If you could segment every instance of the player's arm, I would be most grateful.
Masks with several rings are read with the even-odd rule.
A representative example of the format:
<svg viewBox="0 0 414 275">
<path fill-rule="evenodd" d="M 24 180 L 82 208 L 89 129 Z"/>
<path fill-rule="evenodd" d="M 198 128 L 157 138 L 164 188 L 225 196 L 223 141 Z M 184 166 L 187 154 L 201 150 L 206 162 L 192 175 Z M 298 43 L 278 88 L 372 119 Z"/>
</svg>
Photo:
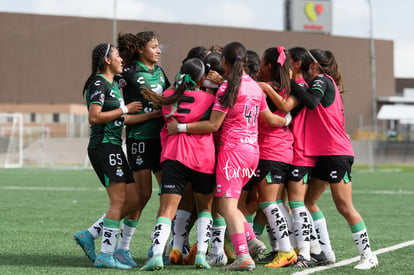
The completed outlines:
<svg viewBox="0 0 414 275">
<path fill-rule="evenodd" d="M 176 119 L 172 117 L 172 121 L 167 124 L 167 129 L 169 134 L 176 134 L 180 132 L 184 132 L 196 134 L 206 134 L 218 131 L 224 120 L 226 115 L 227 114 L 216 110 L 213 110 L 210 116 L 210 119 L 205 121 L 200 121 L 192 123 L 184 124 L 180 124 Z"/>
<path fill-rule="evenodd" d="M 322 76 L 317 76 L 314 80 L 311 87 L 309 92 L 299 90 L 295 92 L 295 96 L 297 97 L 300 102 L 310 109 L 315 109 L 318 105 L 322 99 L 325 91 L 327 90 L 327 83 L 324 81 Z"/>
<path fill-rule="evenodd" d="M 137 112 L 142 109 L 142 105 L 141 102 L 132 102 L 126 106 L 124 105 L 123 105 L 119 108 L 109 111 L 102 112 L 102 106 L 99 102 L 94 103 L 94 102 L 90 105 L 89 109 L 89 113 L 88 118 L 89 122 L 91 125 L 98 124 L 103 124 L 114 120 L 123 115 L 126 115 L 129 111 L 132 112 Z"/>
<path fill-rule="evenodd" d="M 259 85 L 265 93 L 271 100 L 274 103 L 278 110 L 285 112 L 289 112 L 296 107 L 299 103 L 299 102 L 296 98 L 292 96 L 288 96 L 287 99 L 285 99 L 271 87 L 268 83 L 262 82 L 258 82 Z"/>
<path fill-rule="evenodd" d="M 287 125 L 290 121 L 284 117 L 282 117 L 278 115 L 272 113 L 269 108 L 266 108 L 265 110 L 259 113 L 260 118 L 264 120 L 268 125 L 276 127 L 279 127 Z"/>
<path fill-rule="evenodd" d="M 154 111 L 140 114 L 129 114 L 125 116 L 125 118 L 124 122 L 126 125 L 137 124 L 142 123 L 151 119 L 158 118 L 162 116 L 162 114 L 161 110 L 152 110 Z"/>
</svg>

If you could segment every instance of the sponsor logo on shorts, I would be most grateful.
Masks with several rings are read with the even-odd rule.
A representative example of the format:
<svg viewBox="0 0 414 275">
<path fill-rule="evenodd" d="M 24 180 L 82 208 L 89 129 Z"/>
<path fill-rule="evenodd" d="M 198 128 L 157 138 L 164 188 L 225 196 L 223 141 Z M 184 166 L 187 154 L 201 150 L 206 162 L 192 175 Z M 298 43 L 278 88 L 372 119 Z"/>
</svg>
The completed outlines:
<svg viewBox="0 0 414 275">
<path fill-rule="evenodd" d="M 244 177 L 251 178 L 252 176 L 256 176 L 255 169 L 249 168 L 235 167 L 229 166 L 229 161 L 228 159 L 224 168 L 227 180 L 229 180 L 233 178 L 246 178 Z"/>
<path fill-rule="evenodd" d="M 177 187 L 173 184 L 167 184 L 163 186 L 165 189 L 174 189 Z"/>
</svg>

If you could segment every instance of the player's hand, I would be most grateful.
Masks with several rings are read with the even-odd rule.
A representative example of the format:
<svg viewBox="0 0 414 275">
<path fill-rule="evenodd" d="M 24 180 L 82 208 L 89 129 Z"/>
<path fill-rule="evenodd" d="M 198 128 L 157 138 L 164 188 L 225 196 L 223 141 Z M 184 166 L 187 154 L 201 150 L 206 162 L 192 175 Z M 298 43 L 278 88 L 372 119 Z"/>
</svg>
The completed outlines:
<svg viewBox="0 0 414 275">
<path fill-rule="evenodd" d="M 218 85 L 221 85 L 224 81 L 223 77 L 215 71 L 214 70 L 210 70 L 206 78 L 206 80 L 208 80 Z"/>
<path fill-rule="evenodd" d="M 137 113 L 142 111 L 142 103 L 138 101 L 133 101 L 135 102 L 132 102 L 125 106 L 128 108 L 128 113 Z"/>
<path fill-rule="evenodd" d="M 173 117 L 171 117 L 171 121 L 166 124 L 166 125 L 168 132 L 169 135 L 173 135 L 178 133 L 178 127 L 177 129 L 178 121 Z"/>
</svg>

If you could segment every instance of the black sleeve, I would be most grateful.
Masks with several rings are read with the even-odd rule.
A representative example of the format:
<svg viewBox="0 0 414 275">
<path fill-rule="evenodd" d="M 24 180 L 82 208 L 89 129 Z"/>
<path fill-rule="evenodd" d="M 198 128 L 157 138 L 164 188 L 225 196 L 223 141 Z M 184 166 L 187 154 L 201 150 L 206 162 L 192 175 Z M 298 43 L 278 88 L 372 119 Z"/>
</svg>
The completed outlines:
<svg viewBox="0 0 414 275">
<path fill-rule="evenodd" d="M 98 77 L 94 79 L 92 84 L 88 87 L 89 93 L 90 99 L 89 99 L 91 103 L 97 103 L 101 105 L 102 106 L 104 105 L 105 95 L 105 80 L 99 77 Z"/>
<path fill-rule="evenodd" d="M 294 95 L 302 104 L 311 109 L 315 109 L 318 105 L 320 102 L 322 98 L 324 93 L 324 89 L 321 89 L 319 81 L 317 86 L 316 88 L 314 84 L 316 80 L 317 79 L 315 79 L 309 92 L 307 92 L 306 88 L 297 84 L 293 79 L 291 82 L 291 86 L 292 92 Z"/>
<path fill-rule="evenodd" d="M 165 89 L 168 89 L 171 85 L 171 83 L 170 83 L 164 70 L 162 70 L 164 69 L 160 67 L 165 79 L 166 87 Z"/>
</svg>

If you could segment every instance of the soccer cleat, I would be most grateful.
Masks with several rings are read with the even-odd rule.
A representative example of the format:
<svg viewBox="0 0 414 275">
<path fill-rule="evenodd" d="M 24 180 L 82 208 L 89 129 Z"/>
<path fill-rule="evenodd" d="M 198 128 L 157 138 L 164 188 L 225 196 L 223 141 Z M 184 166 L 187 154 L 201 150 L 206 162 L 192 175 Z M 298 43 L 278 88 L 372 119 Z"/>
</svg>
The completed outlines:
<svg viewBox="0 0 414 275">
<path fill-rule="evenodd" d="M 258 260 L 261 256 L 262 257 L 266 250 L 267 249 L 264 243 L 258 239 L 257 238 L 253 238 L 255 239 L 251 239 L 248 243 L 248 246 L 249 252 L 254 261 Z"/>
<path fill-rule="evenodd" d="M 256 266 L 254 261 L 249 254 L 241 254 L 237 256 L 233 263 L 224 267 L 223 266 L 223 271 L 250 271 L 254 270 Z"/>
<path fill-rule="evenodd" d="M 151 271 L 162 270 L 164 266 L 163 262 L 163 258 L 162 254 L 156 254 L 151 258 L 149 259 L 145 265 L 141 268 L 140 267 L 140 271 Z"/>
<path fill-rule="evenodd" d="M 274 268 L 283 267 L 289 265 L 297 261 L 297 256 L 294 250 L 292 249 L 288 252 L 283 252 L 279 251 L 275 258 L 269 263 L 264 266 L 266 267 Z"/>
<path fill-rule="evenodd" d="M 148 258 L 152 258 L 153 254 L 153 249 L 152 251 L 153 247 L 152 245 L 151 245 L 147 252 L 147 254 Z"/>
<path fill-rule="evenodd" d="M 354 269 L 363 270 L 367 270 L 375 268 L 378 266 L 378 260 L 375 254 L 371 252 L 372 253 L 366 253 L 361 255 L 361 259 L 359 263 L 354 267 Z"/>
<path fill-rule="evenodd" d="M 232 262 L 236 259 L 237 255 L 236 254 L 231 240 L 229 236 L 226 233 L 224 240 L 224 251 L 228 259 L 228 262 Z"/>
<path fill-rule="evenodd" d="M 291 265 L 289 266 L 296 268 L 304 268 L 311 267 L 313 265 L 311 260 L 307 260 L 300 254 L 298 255 L 297 256 L 297 261 Z"/>
<path fill-rule="evenodd" d="M 278 251 L 273 250 L 259 258 L 256 262 L 259 263 L 268 263 L 272 261 L 276 256 L 278 253 Z"/>
<path fill-rule="evenodd" d="M 95 267 L 102 268 L 112 268 L 127 269 L 131 269 L 132 267 L 133 266 L 126 265 L 119 262 L 112 254 L 100 253 L 96 258 L 94 265 Z"/>
<path fill-rule="evenodd" d="M 327 253 L 325 253 L 325 254 L 327 258 L 327 264 L 330 265 L 335 263 L 336 262 L 336 258 L 335 254 L 333 250 L 332 250 Z"/>
<path fill-rule="evenodd" d="M 187 256 L 184 260 L 184 263 L 188 265 L 194 265 L 197 252 L 197 243 L 198 242 L 194 243 L 190 249 L 190 250 Z"/>
<path fill-rule="evenodd" d="M 195 261 L 194 265 L 195 265 L 197 269 L 211 269 L 211 268 L 206 259 L 206 257 L 205 253 L 201 252 L 197 252 L 195 259 Z"/>
<path fill-rule="evenodd" d="M 220 254 L 221 255 L 211 254 L 207 255 L 207 261 L 210 266 L 213 266 L 226 265 L 228 261 L 228 259 L 225 253 L 224 252 Z"/>
<path fill-rule="evenodd" d="M 83 231 L 81 231 L 76 233 L 73 237 L 74 239 L 84 252 L 87 257 L 92 261 L 95 262 L 96 258 L 95 250 L 94 239 L 90 232 L 87 230 Z"/>
<path fill-rule="evenodd" d="M 314 264 L 318 266 L 329 265 L 329 264 L 333 264 L 334 262 L 331 263 L 328 259 L 326 255 L 322 250 L 319 254 L 317 254 L 311 253 L 311 259 L 313 263 Z"/>
<path fill-rule="evenodd" d="M 182 252 L 175 248 L 173 248 L 170 253 L 169 256 L 169 260 L 170 264 L 181 265 L 183 264 L 183 257 Z"/>
<path fill-rule="evenodd" d="M 114 252 L 114 256 L 120 263 L 134 267 L 138 266 L 136 265 L 138 264 L 134 261 L 130 252 L 130 250 L 116 249 Z"/>
</svg>

